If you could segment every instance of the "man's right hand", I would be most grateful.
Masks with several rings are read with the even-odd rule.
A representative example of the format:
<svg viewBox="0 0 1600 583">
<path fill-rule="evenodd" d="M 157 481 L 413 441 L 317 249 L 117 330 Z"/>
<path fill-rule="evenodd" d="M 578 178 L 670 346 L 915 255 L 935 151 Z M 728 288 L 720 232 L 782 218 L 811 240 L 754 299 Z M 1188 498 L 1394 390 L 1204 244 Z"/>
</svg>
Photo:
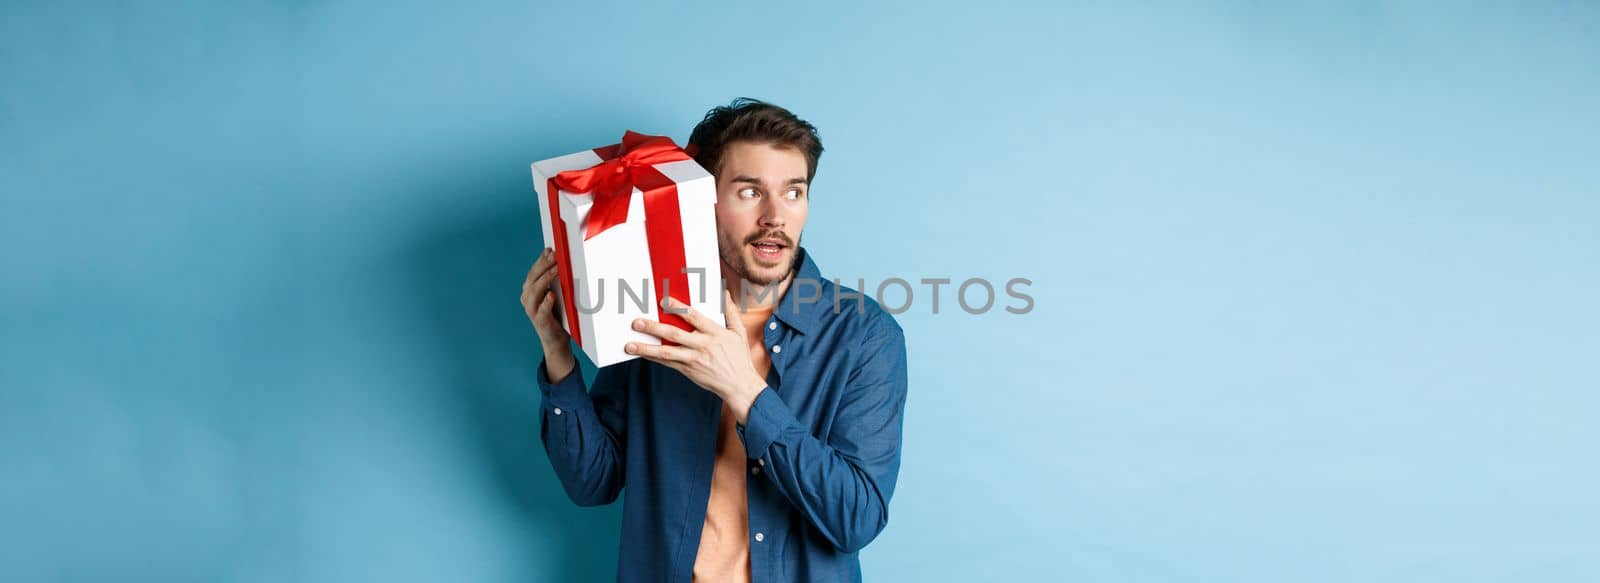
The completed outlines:
<svg viewBox="0 0 1600 583">
<path fill-rule="evenodd" d="M 551 382 L 560 382 L 575 368 L 576 362 L 570 343 L 570 336 L 561 323 L 558 313 L 562 309 L 554 289 L 559 276 L 552 249 L 546 248 L 530 269 L 522 289 L 521 302 L 540 339 L 543 348 L 547 373 Z"/>
</svg>

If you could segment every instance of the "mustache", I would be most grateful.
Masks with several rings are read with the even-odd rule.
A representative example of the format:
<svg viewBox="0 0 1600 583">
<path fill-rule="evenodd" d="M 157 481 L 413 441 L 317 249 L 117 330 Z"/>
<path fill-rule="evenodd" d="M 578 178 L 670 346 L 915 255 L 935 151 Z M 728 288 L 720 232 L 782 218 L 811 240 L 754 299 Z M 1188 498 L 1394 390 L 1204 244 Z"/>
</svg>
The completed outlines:
<svg viewBox="0 0 1600 583">
<path fill-rule="evenodd" d="M 768 232 L 762 232 L 747 238 L 746 244 L 752 244 L 763 239 L 770 239 L 777 240 L 785 246 L 790 247 L 794 246 L 792 241 L 786 234 L 781 231 L 772 231 Z"/>
</svg>

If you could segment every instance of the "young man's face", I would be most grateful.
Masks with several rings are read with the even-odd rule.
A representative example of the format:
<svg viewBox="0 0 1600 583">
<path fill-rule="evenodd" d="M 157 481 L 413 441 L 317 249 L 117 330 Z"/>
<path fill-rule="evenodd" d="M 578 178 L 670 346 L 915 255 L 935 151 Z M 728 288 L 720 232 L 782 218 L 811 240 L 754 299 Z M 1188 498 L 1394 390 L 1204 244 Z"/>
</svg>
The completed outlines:
<svg viewBox="0 0 1600 583">
<path fill-rule="evenodd" d="M 808 213 L 808 168 L 804 155 L 797 149 L 747 142 L 734 142 L 724 146 L 717 181 L 718 198 L 716 212 L 721 259 L 735 274 L 755 284 L 770 285 L 786 277 L 797 256 L 799 239 Z"/>
</svg>

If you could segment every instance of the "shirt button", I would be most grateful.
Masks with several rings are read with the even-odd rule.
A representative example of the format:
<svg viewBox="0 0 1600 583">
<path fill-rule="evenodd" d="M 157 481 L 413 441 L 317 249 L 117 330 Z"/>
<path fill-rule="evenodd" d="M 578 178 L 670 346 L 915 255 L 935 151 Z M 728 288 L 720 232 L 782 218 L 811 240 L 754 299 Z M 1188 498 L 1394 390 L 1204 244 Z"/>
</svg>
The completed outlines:
<svg viewBox="0 0 1600 583">
<path fill-rule="evenodd" d="M 562 410 L 558 407 L 553 409 L 553 413 L 558 416 L 562 414 Z"/>
<path fill-rule="evenodd" d="M 772 353 L 780 353 L 781 351 L 781 346 L 779 345 L 773 345 L 771 349 Z"/>
<path fill-rule="evenodd" d="M 770 322 L 768 326 L 769 330 L 776 330 L 777 326 L 776 322 L 774 321 L 775 322 Z"/>
<path fill-rule="evenodd" d="M 751 470 L 752 475 L 759 475 L 760 473 L 760 467 L 752 467 Z"/>
<path fill-rule="evenodd" d="M 764 466 L 764 459 L 762 458 L 758 458 L 757 460 L 757 464 L 761 466 Z"/>
<path fill-rule="evenodd" d="M 764 534 L 759 532 L 755 533 L 754 538 L 756 542 L 762 542 L 764 539 Z"/>
</svg>

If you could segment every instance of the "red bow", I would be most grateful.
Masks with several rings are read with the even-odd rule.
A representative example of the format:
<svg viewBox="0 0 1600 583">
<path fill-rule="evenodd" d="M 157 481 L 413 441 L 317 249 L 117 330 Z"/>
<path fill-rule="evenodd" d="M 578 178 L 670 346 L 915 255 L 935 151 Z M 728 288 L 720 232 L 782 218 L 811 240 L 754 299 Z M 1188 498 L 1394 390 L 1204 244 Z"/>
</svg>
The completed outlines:
<svg viewBox="0 0 1600 583">
<path fill-rule="evenodd" d="M 633 189 L 637 187 L 643 190 L 661 186 L 665 177 L 653 168 L 656 164 L 692 159 L 687 153 L 676 146 L 670 138 L 637 133 L 630 130 L 626 132 L 615 153 L 597 151 L 605 161 L 591 168 L 561 172 L 551 180 L 562 191 L 575 194 L 593 193 L 594 202 L 584 225 L 584 239 L 588 240 L 613 226 L 626 222 Z M 671 180 L 665 180 L 665 185 L 672 185 Z"/>
</svg>

